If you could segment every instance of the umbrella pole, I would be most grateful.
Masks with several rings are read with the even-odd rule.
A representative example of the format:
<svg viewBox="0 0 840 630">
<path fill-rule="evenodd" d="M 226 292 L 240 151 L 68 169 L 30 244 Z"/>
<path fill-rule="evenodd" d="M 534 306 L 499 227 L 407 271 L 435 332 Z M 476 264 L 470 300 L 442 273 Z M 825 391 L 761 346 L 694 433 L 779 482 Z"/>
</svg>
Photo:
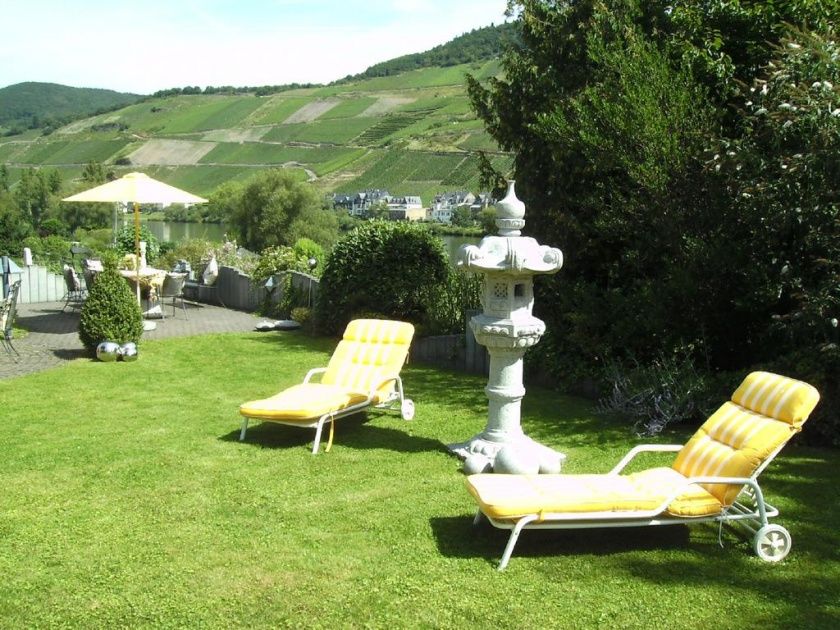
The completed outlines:
<svg viewBox="0 0 840 630">
<path fill-rule="evenodd" d="M 136 294 L 138 305 L 142 312 L 142 307 L 140 291 L 140 225 L 139 204 L 135 201 L 133 206 L 134 216 L 134 240 L 136 260 L 135 268 L 136 270 Z"/>
</svg>

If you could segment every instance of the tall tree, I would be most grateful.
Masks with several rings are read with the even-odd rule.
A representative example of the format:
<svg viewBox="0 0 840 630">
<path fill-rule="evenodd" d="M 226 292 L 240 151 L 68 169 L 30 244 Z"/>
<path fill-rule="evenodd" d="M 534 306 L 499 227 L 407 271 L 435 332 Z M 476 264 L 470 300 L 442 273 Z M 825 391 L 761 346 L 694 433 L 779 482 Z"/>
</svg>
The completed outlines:
<svg viewBox="0 0 840 630">
<path fill-rule="evenodd" d="M 318 194 L 307 183 L 299 181 L 290 173 L 282 169 L 272 169 L 256 175 L 244 185 L 237 197 L 231 200 L 232 211 L 231 220 L 239 242 L 247 248 L 258 251 L 270 246 L 285 245 L 290 246 L 300 238 L 307 237 L 323 245 L 330 245 L 337 236 L 337 219 L 333 212 L 325 210 Z"/>
<path fill-rule="evenodd" d="M 513 152 L 517 190 L 528 206 L 526 229 L 543 241 L 564 248 L 567 262 L 564 272 L 541 283 L 542 297 L 536 304 L 556 335 L 546 345 L 558 375 L 579 375 L 581 369 L 592 372 L 605 359 L 631 355 L 644 361 L 679 347 L 693 349 L 713 367 L 741 367 L 766 355 L 769 322 L 776 307 L 778 269 L 764 239 L 753 238 L 762 231 L 760 214 L 744 215 L 732 198 L 732 188 L 717 172 L 713 154 L 727 151 L 755 126 L 743 113 L 753 79 L 767 71 L 791 22 L 823 30 L 840 16 L 837 3 L 824 0 L 773 2 L 713 0 L 674 2 L 639 0 L 510 0 L 509 12 L 516 17 L 521 36 L 503 57 L 503 76 L 486 84 L 467 79 L 472 106 L 502 148 Z"/>
</svg>

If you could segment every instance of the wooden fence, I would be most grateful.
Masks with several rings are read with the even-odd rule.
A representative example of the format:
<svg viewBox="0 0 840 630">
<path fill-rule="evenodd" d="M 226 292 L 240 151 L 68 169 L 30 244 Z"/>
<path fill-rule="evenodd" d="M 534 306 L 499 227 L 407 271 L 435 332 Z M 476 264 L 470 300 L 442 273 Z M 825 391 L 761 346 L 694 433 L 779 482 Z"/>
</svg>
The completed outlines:
<svg viewBox="0 0 840 630">
<path fill-rule="evenodd" d="M 18 273 L 11 273 L 10 282 L 21 281 L 21 289 L 18 299 L 18 303 L 25 304 L 62 301 L 66 294 L 66 286 L 63 276 L 50 271 L 45 267 L 37 265 L 22 267 L 22 271 Z"/>
</svg>

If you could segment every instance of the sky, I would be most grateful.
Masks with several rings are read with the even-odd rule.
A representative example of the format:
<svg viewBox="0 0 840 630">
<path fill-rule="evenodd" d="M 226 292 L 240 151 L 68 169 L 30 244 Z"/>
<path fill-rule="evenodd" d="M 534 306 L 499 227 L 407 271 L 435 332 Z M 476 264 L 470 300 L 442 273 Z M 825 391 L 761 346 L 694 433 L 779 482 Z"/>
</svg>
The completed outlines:
<svg viewBox="0 0 840 630">
<path fill-rule="evenodd" d="M 0 43 L 0 87 L 30 80 L 145 94 L 168 88 L 190 86 L 255 86 L 293 83 L 325 83 L 364 71 L 370 65 L 406 54 L 424 51 L 472 29 L 505 22 L 506 0 L 77 0 L 0 0 L 4 28 Z"/>
</svg>

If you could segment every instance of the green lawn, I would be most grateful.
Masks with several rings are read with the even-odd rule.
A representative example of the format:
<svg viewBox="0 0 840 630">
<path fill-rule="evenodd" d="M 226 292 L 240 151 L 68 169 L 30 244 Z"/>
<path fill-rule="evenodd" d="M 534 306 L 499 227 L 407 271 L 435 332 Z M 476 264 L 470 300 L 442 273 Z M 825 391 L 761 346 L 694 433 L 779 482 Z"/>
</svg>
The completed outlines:
<svg viewBox="0 0 840 630">
<path fill-rule="evenodd" d="M 837 531 L 840 474 L 835 451 L 791 445 L 763 476 L 765 494 L 783 512 L 776 521 L 790 529 L 795 547 L 780 565 L 765 564 L 752 555 L 749 543 L 724 529 L 722 549 L 714 526 L 571 532 L 524 532 L 507 572 L 495 571 L 507 532 L 471 526 L 474 506 L 463 485 L 460 462 L 446 452 L 445 444 L 468 438 L 486 423 L 485 379 L 410 364 L 403 373 L 406 390 L 417 404 L 417 417 L 410 424 L 384 412 L 338 422 L 333 451 L 313 457 L 309 452 L 313 431 L 258 424 L 238 443 L 238 404 L 299 381 L 310 366 L 323 365 L 335 342 L 293 333 L 254 333 L 186 338 L 141 344 L 138 362 L 109 364 L 80 359 L 54 370 L 0 382 L 0 404 L 5 420 L 0 427 L 0 535 L 2 539 L 0 609 L 3 627 L 522 627 L 697 628 L 836 627 L 840 615 L 840 555 Z M 622 423 L 594 416 L 588 402 L 530 386 L 523 402 L 523 425 L 530 435 L 569 454 L 567 472 L 606 471 L 636 440 Z M 681 431 L 662 441 L 685 438 Z"/>
</svg>

